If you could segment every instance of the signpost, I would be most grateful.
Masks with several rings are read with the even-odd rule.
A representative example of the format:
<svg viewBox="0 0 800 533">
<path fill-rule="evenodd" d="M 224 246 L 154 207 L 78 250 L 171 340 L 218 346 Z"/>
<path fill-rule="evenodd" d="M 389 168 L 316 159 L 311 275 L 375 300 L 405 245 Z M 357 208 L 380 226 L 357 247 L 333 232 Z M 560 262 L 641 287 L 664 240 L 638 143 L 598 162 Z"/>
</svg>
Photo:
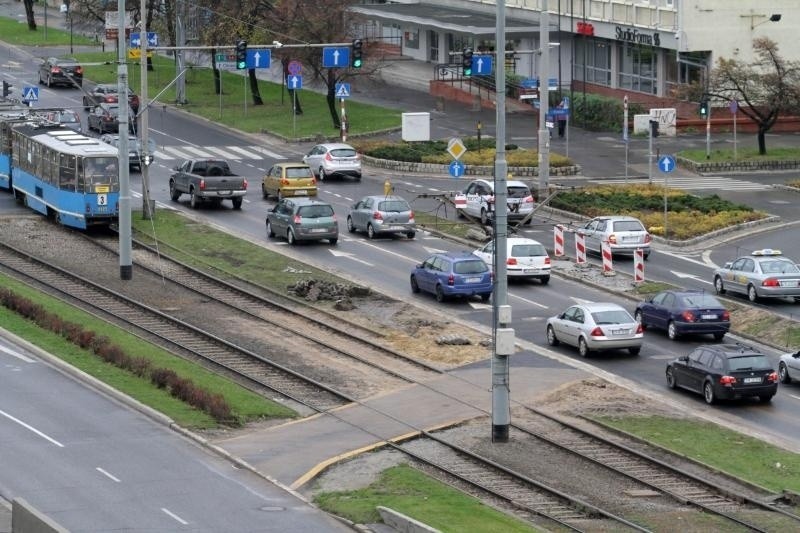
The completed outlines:
<svg viewBox="0 0 800 533">
<path fill-rule="evenodd" d="M 472 75 L 491 75 L 493 68 L 493 61 L 491 55 L 473 55 L 472 60 Z"/>
<path fill-rule="evenodd" d="M 323 47 L 323 68 L 347 68 L 350 64 L 350 47 Z"/>
<path fill-rule="evenodd" d="M 448 142 L 447 152 L 455 159 L 449 164 L 448 169 L 449 174 L 454 178 L 460 178 L 465 174 L 466 166 L 458 160 L 467 150 L 463 142 L 460 138 L 451 138 Z"/>
<path fill-rule="evenodd" d="M 21 94 L 21 101 L 26 104 L 31 105 L 35 102 L 39 101 L 39 86 L 34 86 L 24 85 Z"/>
<path fill-rule="evenodd" d="M 267 49 L 248 49 L 246 52 L 246 68 L 251 69 L 270 68 L 271 64 L 271 50 Z"/>
<path fill-rule="evenodd" d="M 628 97 L 629 96 L 625 95 L 623 101 L 623 139 L 625 146 L 625 176 L 626 184 L 628 179 L 629 169 L 629 161 L 628 157 L 629 153 L 628 113 Z"/>
<path fill-rule="evenodd" d="M 346 114 L 345 103 L 345 98 L 349 98 L 351 94 L 350 89 L 350 83 L 337 83 L 335 87 L 335 96 L 340 99 L 340 112 L 341 116 L 340 125 L 341 127 L 340 134 L 342 142 L 346 142 L 347 136 Z"/>
<path fill-rule="evenodd" d="M 737 159 L 737 123 L 738 105 L 738 101 L 734 99 L 729 103 L 729 108 L 733 116 L 733 131 L 734 157 L 734 161 L 738 160 Z"/>
<path fill-rule="evenodd" d="M 674 157 L 669 155 L 666 155 L 659 158 L 658 163 L 658 167 L 661 172 L 665 173 L 664 185 L 664 238 L 667 239 L 668 209 L 668 197 L 667 193 L 668 185 L 668 174 L 674 171 L 676 167 L 676 161 Z"/>
</svg>

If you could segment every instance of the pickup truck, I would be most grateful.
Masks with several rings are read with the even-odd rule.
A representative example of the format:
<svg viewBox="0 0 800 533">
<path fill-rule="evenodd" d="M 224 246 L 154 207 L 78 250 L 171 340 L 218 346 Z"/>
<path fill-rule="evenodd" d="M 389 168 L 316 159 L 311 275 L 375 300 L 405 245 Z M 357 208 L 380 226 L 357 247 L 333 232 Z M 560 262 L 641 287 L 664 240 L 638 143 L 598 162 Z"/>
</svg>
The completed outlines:
<svg viewBox="0 0 800 533">
<path fill-rule="evenodd" d="M 234 174 L 225 160 L 201 159 L 190 159 L 175 167 L 169 182 L 170 194 L 172 201 L 177 201 L 182 194 L 188 194 L 190 198 L 190 204 L 193 209 L 198 208 L 201 202 L 208 201 L 218 205 L 225 199 L 231 200 L 234 209 L 240 209 L 247 190 L 247 181 L 244 177 Z"/>
</svg>

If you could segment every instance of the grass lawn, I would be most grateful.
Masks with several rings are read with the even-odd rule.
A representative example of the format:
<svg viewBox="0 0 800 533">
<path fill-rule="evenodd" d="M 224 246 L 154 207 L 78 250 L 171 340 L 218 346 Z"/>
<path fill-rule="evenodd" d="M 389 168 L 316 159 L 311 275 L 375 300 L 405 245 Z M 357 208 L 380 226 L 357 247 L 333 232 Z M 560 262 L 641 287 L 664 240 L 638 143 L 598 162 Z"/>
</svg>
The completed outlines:
<svg viewBox="0 0 800 533">
<path fill-rule="evenodd" d="M 709 160 L 706 157 L 706 153 L 705 149 L 680 150 L 677 155 L 696 162 L 709 162 L 713 163 L 718 162 L 747 161 L 788 161 L 800 159 L 800 148 L 770 148 L 767 146 L 767 154 L 763 155 L 759 155 L 757 148 L 739 148 L 736 152 L 736 158 L 734 158 L 734 151 L 730 149 L 721 150 L 717 149 L 711 151 Z"/>
<path fill-rule="evenodd" d="M 37 15 L 37 29 L 33 31 L 29 30 L 26 18 L 16 19 L 0 17 L 0 34 L 6 43 L 22 46 L 49 46 L 60 45 L 69 46 L 70 40 L 70 32 L 54 28 L 56 24 L 60 25 L 62 16 L 56 8 L 50 12 L 51 18 L 48 24 L 45 39 L 45 27 L 42 20 Z M 95 40 L 73 32 L 72 39 L 73 45 L 93 45 L 98 44 Z"/>
</svg>

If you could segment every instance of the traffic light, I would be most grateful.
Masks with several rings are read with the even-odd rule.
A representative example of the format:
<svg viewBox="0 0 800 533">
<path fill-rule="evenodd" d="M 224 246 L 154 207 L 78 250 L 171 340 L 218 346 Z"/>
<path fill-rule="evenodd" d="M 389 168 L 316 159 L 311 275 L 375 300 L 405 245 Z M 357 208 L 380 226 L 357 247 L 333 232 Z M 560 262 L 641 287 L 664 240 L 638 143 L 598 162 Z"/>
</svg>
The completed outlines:
<svg viewBox="0 0 800 533">
<path fill-rule="evenodd" d="M 238 39 L 235 46 L 236 64 L 236 68 L 241 70 L 247 68 L 247 41 L 243 39 Z"/>
<path fill-rule="evenodd" d="M 361 68 L 363 61 L 363 43 L 361 39 L 352 39 L 352 59 L 351 64 L 352 68 Z"/>
<path fill-rule="evenodd" d="M 708 118 L 709 107 L 708 106 L 709 104 L 707 95 L 704 94 L 701 99 L 699 106 L 699 113 L 702 118 Z"/>
<path fill-rule="evenodd" d="M 462 52 L 462 70 L 463 76 L 468 77 L 472 75 L 472 64 L 473 52 L 472 48 L 465 47 Z"/>
<path fill-rule="evenodd" d="M 8 81 L 3 80 L 2 85 L 2 95 L 4 99 L 8 97 L 11 92 L 11 89 L 12 85 L 7 82 Z"/>
<path fill-rule="evenodd" d="M 650 120 L 649 122 L 650 126 L 650 130 L 651 136 L 655 138 L 659 136 L 659 121 L 657 120 Z"/>
</svg>

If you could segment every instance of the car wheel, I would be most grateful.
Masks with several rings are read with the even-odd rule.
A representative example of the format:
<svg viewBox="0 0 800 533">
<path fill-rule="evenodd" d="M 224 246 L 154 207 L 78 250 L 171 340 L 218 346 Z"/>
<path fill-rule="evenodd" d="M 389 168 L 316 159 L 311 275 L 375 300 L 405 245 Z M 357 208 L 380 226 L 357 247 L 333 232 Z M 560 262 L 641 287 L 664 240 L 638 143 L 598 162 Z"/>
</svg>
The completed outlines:
<svg viewBox="0 0 800 533">
<path fill-rule="evenodd" d="M 726 291 L 723 284 L 722 278 L 718 276 L 716 276 L 714 280 L 714 284 L 715 292 L 718 294 L 725 294 Z"/>
<path fill-rule="evenodd" d="M 368 238 L 373 239 L 375 238 L 375 231 L 372 225 L 373 224 L 368 224 L 367 227 L 367 234 Z"/>
<path fill-rule="evenodd" d="M 361 181 L 362 176 L 360 173 L 356 175 L 355 178 L 356 181 Z"/>
<path fill-rule="evenodd" d="M 266 231 L 268 238 L 274 238 L 275 234 L 270 221 L 268 220 L 267 219 L 266 226 Z"/>
<path fill-rule="evenodd" d="M 49 88 L 53 87 L 52 86 L 52 80 L 51 76 L 48 75 L 47 81 L 46 82 L 46 86 Z"/>
<path fill-rule="evenodd" d="M 327 177 L 325 171 L 323 167 L 320 167 L 318 171 L 319 180 L 322 181 L 324 181 Z"/>
<path fill-rule="evenodd" d="M 547 276 L 543 276 L 539 278 L 542 285 L 544 285 L 548 284 L 550 280 L 550 276 L 548 274 Z"/>
<path fill-rule="evenodd" d="M 338 238 L 331 238 L 327 240 L 329 240 L 329 244 L 332 245 L 336 245 L 338 241 Z"/>
<path fill-rule="evenodd" d="M 747 292 L 748 299 L 752 302 L 754 302 L 758 301 L 759 297 L 754 286 L 752 285 L 748 285 Z"/>
<path fill-rule="evenodd" d="M 237 210 L 241 209 L 243 201 L 244 200 L 240 197 L 232 199 L 233 209 Z"/>
<path fill-rule="evenodd" d="M 356 228 L 351 217 L 349 215 L 346 220 L 346 222 L 347 228 L 350 233 L 354 233 L 356 232 Z"/>
<path fill-rule="evenodd" d="M 199 198 L 196 194 L 194 189 L 193 188 L 190 192 L 190 207 L 193 209 L 197 209 L 199 206 L 200 202 Z"/>
<path fill-rule="evenodd" d="M 181 195 L 181 193 L 176 189 L 174 181 L 170 181 L 169 187 L 170 189 L 170 197 L 172 201 L 178 201 Z"/>
<path fill-rule="evenodd" d="M 671 366 L 666 368 L 666 378 L 667 386 L 671 389 L 675 389 L 677 386 L 677 381 L 675 377 L 673 368 Z"/>
<path fill-rule="evenodd" d="M 642 326 L 642 329 L 646 329 L 646 324 L 643 317 L 643 312 L 642 314 L 641 310 L 636 310 L 634 317 L 637 322 Z"/>
<path fill-rule="evenodd" d="M 557 338 L 552 326 L 548 325 L 546 331 L 547 341 L 550 346 L 557 346 L 561 343 Z"/>
<path fill-rule="evenodd" d="M 668 322 L 667 332 L 668 338 L 671 340 L 676 340 L 679 336 L 676 325 L 673 321 Z"/>
<path fill-rule="evenodd" d="M 488 302 L 491 296 L 491 293 L 483 293 L 485 294 L 480 294 L 480 297 L 483 302 Z"/>
<path fill-rule="evenodd" d="M 651 254 L 648 253 L 643 255 L 643 260 L 646 261 L 649 259 L 649 255 Z"/>
<path fill-rule="evenodd" d="M 628 348 L 630 355 L 635 356 L 639 355 L 640 351 L 641 351 L 641 347 L 632 347 Z"/>
<path fill-rule="evenodd" d="M 277 200 L 280 202 L 284 197 L 284 196 L 281 190 L 279 189 L 277 192 Z"/>
<path fill-rule="evenodd" d="M 435 290 L 435 294 L 437 302 L 444 302 L 445 298 L 445 295 L 443 290 L 441 286 L 437 284 Z"/>
<path fill-rule="evenodd" d="M 417 232 L 411 231 L 406 234 L 408 239 L 414 239 Z"/>
<path fill-rule="evenodd" d="M 267 191 L 264 185 L 262 183 L 262 195 L 263 199 L 268 199 L 269 196 Z"/>
<path fill-rule="evenodd" d="M 714 340 L 718 342 L 722 341 L 725 335 L 725 333 L 723 332 L 717 332 L 719 333 L 714 333 L 713 336 Z"/>
<path fill-rule="evenodd" d="M 714 391 L 713 385 L 710 381 L 706 381 L 703 388 L 703 392 L 704 398 L 707 404 L 711 405 L 716 402 L 716 397 Z"/>
<path fill-rule="evenodd" d="M 288 244 L 293 245 L 297 244 L 296 243 L 295 235 L 292 229 L 287 230 L 287 240 Z"/>
<path fill-rule="evenodd" d="M 785 363 L 781 362 L 779 365 L 779 375 L 781 383 L 788 384 L 792 383 L 792 379 L 789 374 L 788 369 Z"/>
<path fill-rule="evenodd" d="M 489 221 L 487 210 L 482 208 L 480 214 L 480 220 L 483 225 L 488 225 Z"/>
<path fill-rule="evenodd" d="M 759 396 L 759 401 L 762 403 L 770 403 L 774 395 L 761 395 L 763 396 Z"/>
<path fill-rule="evenodd" d="M 411 288 L 412 293 L 419 293 L 420 291 L 416 278 L 413 274 L 410 278 L 410 282 Z"/>
<path fill-rule="evenodd" d="M 580 356 L 585 358 L 589 356 L 590 351 L 586 341 L 583 337 L 580 337 L 578 343 L 578 351 Z"/>
</svg>

